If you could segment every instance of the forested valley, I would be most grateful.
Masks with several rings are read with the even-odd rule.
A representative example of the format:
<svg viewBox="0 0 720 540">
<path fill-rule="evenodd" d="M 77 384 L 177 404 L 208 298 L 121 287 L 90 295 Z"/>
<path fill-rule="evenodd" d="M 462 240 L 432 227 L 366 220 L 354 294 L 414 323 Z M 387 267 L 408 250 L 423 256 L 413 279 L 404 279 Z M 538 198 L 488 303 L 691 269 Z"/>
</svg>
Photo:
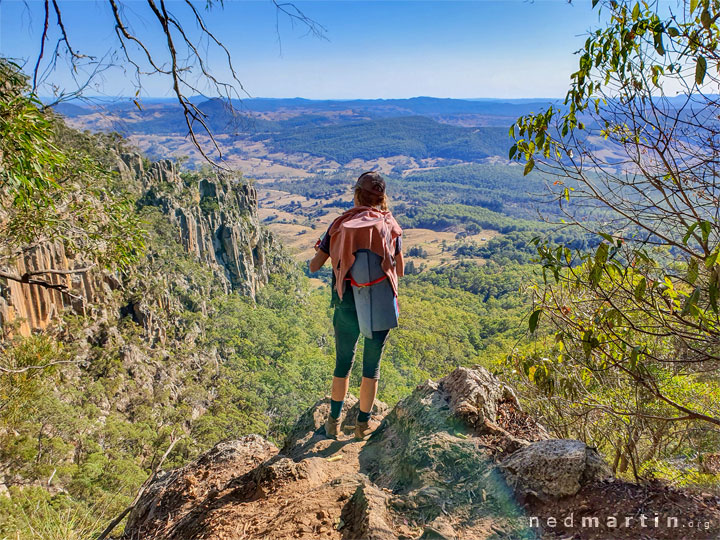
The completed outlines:
<svg viewBox="0 0 720 540">
<path fill-rule="evenodd" d="M 720 228 L 718 195 L 717 1 L 685 3 L 686 21 L 664 21 L 646 4 L 612 3 L 610 23 L 587 39 L 567 99 L 513 102 L 498 100 L 245 100 L 240 118 L 216 100 L 196 100 L 222 151 L 222 168 L 214 167 L 187 138 L 181 108 L 175 102 L 102 104 L 64 103 L 50 107 L 31 91 L 31 76 L 9 58 L 0 62 L 0 538 L 96 539 L 116 517 L 126 515 L 149 476 L 190 462 L 219 443 L 255 433 L 282 448 L 300 416 L 328 393 L 335 360 L 329 268 L 311 274 L 306 266 L 316 241 L 352 202 L 351 186 L 363 170 L 378 170 L 386 177 L 392 212 L 402 227 L 406 270 L 400 286 L 400 327 L 392 331 L 383 356 L 378 398 L 392 408 L 428 379 L 438 380 L 459 367 L 481 366 L 517 391 L 520 404 L 556 439 L 576 439 L 596 449 L 618 479 L 720 497 Z M 684 84 L 685 97 L 662 98 L 655 92 L 663 76 Z M 357 394 L 361 375 L 356 365 L 349 390 Z"/>
</svg>

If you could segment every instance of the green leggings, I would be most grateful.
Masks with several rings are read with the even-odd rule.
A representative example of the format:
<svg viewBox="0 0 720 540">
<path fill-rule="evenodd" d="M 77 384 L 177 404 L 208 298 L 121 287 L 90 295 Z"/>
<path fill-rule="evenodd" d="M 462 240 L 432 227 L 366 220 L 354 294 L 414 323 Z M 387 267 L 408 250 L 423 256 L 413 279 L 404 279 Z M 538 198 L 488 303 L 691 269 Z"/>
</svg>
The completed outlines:
<svg viewBox="0 0 720 540">
<path fill-rule="evenodd" d="M 356 346 L 360 333 L 357 315 L 354 305 L 347 307 L 340 305 L 335 307 L 333 318 L 333 324 L 335 332 L 336 354 L 336 366 L 334 372 L 335 377 L 345 378 L 349 376 L 354 361 Z M 363 377 L 375 379 L 379 379 L 379 368 L 380 361 L 389 330 L 373 331 L 373 339 L 364 338 L 363 367 Z"/>
</svg>

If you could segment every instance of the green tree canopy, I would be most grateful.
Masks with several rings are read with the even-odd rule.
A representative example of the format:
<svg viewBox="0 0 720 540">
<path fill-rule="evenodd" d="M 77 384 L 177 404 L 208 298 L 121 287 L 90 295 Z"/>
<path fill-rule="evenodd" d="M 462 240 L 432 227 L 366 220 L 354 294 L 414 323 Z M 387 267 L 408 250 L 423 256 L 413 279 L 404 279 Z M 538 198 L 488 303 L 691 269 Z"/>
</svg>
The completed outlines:
<svg viewBox="0 0 720 540">
<path fill-rule="evenodd" d="M 563 245 L 539 244 L 538 249 L 546 279 L 537 286 L 536 307 L 530 319 L 530 330 L 543 337 L 546 346 L 518 359 L 522 370 L 542 394 L 554 397 L 552 408 L 561 403 L 566 425 L 580 421 L 608 432 L 625 433 L 615 444 L 620 455 L 637 463 L 640 442 L 644 436 L 655 448 L 668 438 L 678 437 L 685 422 L 698 424 L 695 432 L 717 442 L 717 429 L 720 424 L 720 292 L 720 222 L 718 215 L 717 155 L 720 148 L 718 50 L 719 1 L 693 0 L 681 3 L 676 13 L 657 3 L 612 1 L 599 6 L 610 13 L 607 25 L 591 33 L 579 55 L 579 64 L 563 107 L 520 118 L 511 130 L 517 142 L 510 151 L 511 158 L 526 161 L 526 172 L 536 167 L 556 175 L 553 190 L 567 220 L 595 235 L 600 243 L 592 253 L 573 250 Z M 604 212 L 596 222 L 578 218 L 590 209 Z M 608 431 L 606 418 L 619 422 Z M 603 140 L 602 149 L 593 142 Z"/>
</svg>

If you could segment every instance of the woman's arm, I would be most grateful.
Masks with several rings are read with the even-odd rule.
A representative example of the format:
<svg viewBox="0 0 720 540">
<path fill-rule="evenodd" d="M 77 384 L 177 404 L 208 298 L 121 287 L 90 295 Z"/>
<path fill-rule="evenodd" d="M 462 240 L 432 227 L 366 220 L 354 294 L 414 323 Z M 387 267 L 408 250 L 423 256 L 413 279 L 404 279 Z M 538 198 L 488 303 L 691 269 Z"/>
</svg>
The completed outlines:
<svg viewBox="0 0 720 540">
<path fill-rule="evenodd" d="M 402 237 L 400 236 L 396 238 L 396 251 L 395 256 L 396 272 L 398 277 L 404 277 L 404 258 L 402 252 Z"/>
<path fill-rule="evenodd" d="M 332 223 L 323 237 L 322 237 L 314 244 L 315 253 L 314 257 L 309 262 L 309 271 L 312 273 L 317 272 L 324 264 L 330 256 L 330 230 L 332 227 Z"/>
<path fill-rule="evenodd" d="M 309 269 L 311 273 L 317 272 L 325 263 L 329 257 L 329 255 L 320 249 L 316 249 L 316 252 L 313 258 L 309 262 Z"/>
</svg>

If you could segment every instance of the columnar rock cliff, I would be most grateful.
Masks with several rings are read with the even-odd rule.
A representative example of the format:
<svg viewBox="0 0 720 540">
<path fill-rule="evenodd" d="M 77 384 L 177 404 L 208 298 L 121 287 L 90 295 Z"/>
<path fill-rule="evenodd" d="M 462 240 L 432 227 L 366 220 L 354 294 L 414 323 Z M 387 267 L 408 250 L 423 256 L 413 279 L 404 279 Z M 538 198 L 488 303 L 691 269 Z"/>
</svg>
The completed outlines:
<svg viewBox="0 0 720 540">
<path fill-rule="evenodd" d="M 90 314 L 93 308 L 89 305 L 119 286 L 118 278 L 109 273 L 101 273 L 91 268 L 91 263 L 69 256 L 61 242 L 54 242 L 30 248 L 17 257 L 13 263 L 1 268 L 0 271 L 29 279 L 40 279 L 67 290 L 68 294 L 62 290 L 43 287 L 6 279 L 0 279 L 0 327 L 7 327 L 9 332 L 16 332 L 22 335 L 29 335 L 33 330 L 46 328 L 51 321 L 64 310 L 69 308 L 80 314 Z M 70 269 L 74 272 L 65 274 L 43 272 L 48 270 L 64 272 Z"/>
<path fill-rule="evenodd" d="M 181 178 L 172 162 L 168 160 L 162 160 L 151 164 L 148 169 L 144 170 L 142 161 L 136 154 L 123 154 L 121 158 L 120 175 L 134 175 L 141 178 L 145 192 L 144 202 L 160 207 L 178 229 L 181 242 L 187 251 L 214 268 L 225 281 L 229 289 L 238 290 L 253 297 L 258 288 L 268 281 L 269 267 L 273 264 L 268 262 L 274 255 L 273 237 L 261 227 L 257 212 L 257 193 L 253 186 L 237 179 L 218 176 L 187 182 Z"/>
<path fill-rule="evenodd" d="M 257 195 L 253 186 L 241 180 L 215 176 L 184 181 L 171 161 L 165 160 L 146 165 L 138 154 L 124 154 L 118 157 L 117 170 L 127 185 L 134 186 L 141 205 L 152 205 L 160 208 L 177 230 L 178 239 L 186 251 L 210 266 L 228 291 L 235 290 L 254 297 L 259 287 L 266 283 L 277 254 L 272 235 L 261 227 L 257 212 Z M 36 275 L 32 273 L 49 270 L 59 272 L 82 269 L 92 266 L 92 261 L 81 260 L 67 253 L 60 241 L 31 247 L 0 271 L 17 276 L 33 277 L 67 287 L 67 292 L 0 278 L 0 326 L 23 335 L 46 328 L 51 321 L 64 310 L 70 309 L 79 314 L 89 314 L 106 300 L 111 290 L 121 286 L 121 276 L 96 268 L 77 273 L 50 273 Z"/>
</svg>

